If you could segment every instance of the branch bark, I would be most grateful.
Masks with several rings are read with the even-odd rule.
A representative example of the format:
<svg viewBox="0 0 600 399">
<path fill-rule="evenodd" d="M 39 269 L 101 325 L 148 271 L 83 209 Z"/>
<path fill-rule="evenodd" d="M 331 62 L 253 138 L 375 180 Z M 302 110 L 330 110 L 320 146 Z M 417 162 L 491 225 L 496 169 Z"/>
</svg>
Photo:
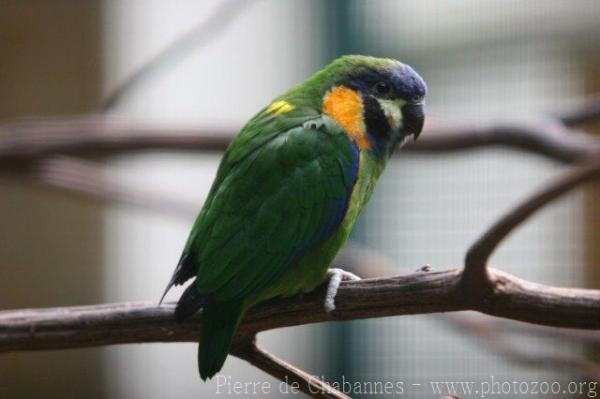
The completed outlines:
<svg viewBox="0 0 600 399">
<path fill-rule="evenodd" d="M 600 290 L 552 287 L 528 282 L 495 269 L 488 269 L 494 289 L 490 295 L 483 300 L 473 297 L 461 282 L 461 271 L 456 269 L 437 272 L 422 272 L 399 277 L 343 282 L 336 298 L 337 309 L 331 314 L 323 310 L 324 286 L 306 295 L 268 301 L 251 309 L 244 319 L 237 333 L 235 342 L 245 344 L 261 331 L 319 322 L 349 320 L 400 315 L 473 310 L 491 315 L 543 325 L 585 329 L 600 329 Z M 125 343 L 198 341 L 201 327 L 201 313 L 185 323 L 175 324 L 173 317 L 173 304 L 158 307 L 151 303 L 127 303 L 109 305 L 0 311 L 0 352 L 77 348 Z"/>
</svg>

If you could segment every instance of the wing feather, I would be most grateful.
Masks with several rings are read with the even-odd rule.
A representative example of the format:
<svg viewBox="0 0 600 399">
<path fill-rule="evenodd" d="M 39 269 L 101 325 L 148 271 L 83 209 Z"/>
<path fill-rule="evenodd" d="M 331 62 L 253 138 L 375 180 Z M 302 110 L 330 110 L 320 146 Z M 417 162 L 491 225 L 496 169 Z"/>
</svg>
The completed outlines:
<svg viewBox="0 0 600 399">
<path fill-rule="evenodd" d="M 343 220 L 357 176 L 359 157 L 358 149 L 342 131 L 327 117 L 310 114 L 277 122 L 272 118 L 262 122 L 260 118 L 253 120 L 256 126 L 249 132 L 242 132 L 232 144 L 225 155 L 208 198 L 193 228 L 185 250 L 189 262 L 193 262 L 197 274 L 196 287 L 201 294 L 219 301 L 238 299 L 257 292 L 278 279 L 305 253 L 332 234 Z M 260 131 L 261 122 L 265 131 Z"/>
</svg>

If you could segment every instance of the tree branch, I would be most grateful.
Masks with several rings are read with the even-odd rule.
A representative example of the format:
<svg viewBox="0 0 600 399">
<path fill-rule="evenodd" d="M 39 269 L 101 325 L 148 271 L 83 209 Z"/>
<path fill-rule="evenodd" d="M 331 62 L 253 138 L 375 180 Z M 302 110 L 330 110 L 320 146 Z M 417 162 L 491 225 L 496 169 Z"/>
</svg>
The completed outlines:
<svg viewBox="0 0 600 399">
<path fill-rule="evenodd" d="M 465 259 L 465 278 L 481 282 L 485 281 L 486 266 L 489 258 L 498 245 L 515 229 L 539 209 L 575 187 L 589 180 L 600 178 L 600 159 L 594 158 L 583 164 L 536 193 L 510 211 L 496 222 L 480 237 L 476 240 L 468 250 Z"/>
<path fill-rule="evenodd" d="M 406 149 L 421 153 L 466 150 L 494 146 L 506 147 L 544 156 L 563 163 L 572 163 L 600 152 L 600 140 L 588 134 L 571 129 L 566 129 L 558 123 L 545 122 L 536 124 L 524 124 L 483 126 L 479 127 L 458 126 L 454 127 L 440 127 L 424 133 L 421 139 Z"/>
<path fill-rule="evenodd" d="M 231 0 L 220 5 L 219 7 L 209 19 L 178 38 L 140 67 L 122 83 L 109 94 L 102 104 L 102 109 L 106 111 L 115 107 L 126 95 L 131 93 L 143 83 L 147 81 L 166 67 L 174 64 L 200 47 L 211 43 L 240 15 L 245 8 L 254 3 L 251 1 L 246 1 L 242 2 L 235 0 Z"/>
<path fill-rule="evenodd" d="M 462 286 L 460 269 L 437 272 L 422 272 L 399 277 L 343 282 L 336 298 L 337 309 L 331 314 L 324 311 L 323 304 L 325 285 L 309 294 L 264 302 L 251 309 L 244 319 L 237 333 L 235 342 L 247 343 L 257 332 L 279 328 L 319 322 L 349 320 L 400 315 L 473 310 L 500 317 L 551 326 L 587 329 L 600 329 L 600 290 L 593 290 L 553 287 L 527 282 L 509 274 L 493 269 L 488 270 L 494 289 L 484 301 L 474 297 Z M 201 313 L 181 325 L 174 322 L 172 304 L 159 307 L 151 303 L 126 304 L 0 311 L 0 352 L 74 348 L 140 342 L 169 342 L 198 341 L 201 327 Z"/>
<path fill-rule="evenodd" d="M 0 125 L 0 168 L 25 168 L 37 161 L 46 157 L 58 155 L 67 155 L 79 157 L 88 157 L 103 156 L 151 150 L 187 151 L 198 150 L 207 152 L 224 150 L 232 138 L 231 130 L 208 129 L 180 126 L 164 126 L 153 124 L 128 122 L 120 118 L 92 115 L 72 118 L 41 120 L 28 120 L 3 124 Z"/>
<path fill-rule="evenodd" d="M 0 124 L 0 168 L 24 167 L 42 158 L 57 155 L 68 155 L 80 157 L 104 156 L 151 150 L 188 151 L 223 151 L 235 134 L 235 129 L 222 130 L 188 126 L 164 126 L 133 122 L 118 118 L 99 115 L 82 117 L 44 120 L 30 120 Z M 423 153 L 463 150 L 497 145 L 521 150 L 545 156 L 564 163 L 571 163 L 600 153 L 600 139 L 574 130 L 568 130 L 558 124 L 544 123 L 530 126 L 512 125 L 502 125 L 487 127 L 440 127 L 426 131 L 417 142 L 408 144 L 405 150 Z"/>
</svg>

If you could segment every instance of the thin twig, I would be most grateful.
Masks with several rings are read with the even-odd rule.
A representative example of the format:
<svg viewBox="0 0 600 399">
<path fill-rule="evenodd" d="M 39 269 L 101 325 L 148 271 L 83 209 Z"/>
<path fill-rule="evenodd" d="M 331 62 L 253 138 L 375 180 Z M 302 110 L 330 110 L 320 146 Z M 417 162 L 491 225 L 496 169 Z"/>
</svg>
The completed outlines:
<svg viewBox="0 0 600 399">
<path fill-rule="evenodd" d="M 249 362 L 249 363 L 290 386 L 291 393 L 303 392 L 313 398 L 344 399 L 350 399 L 350 397 L 335 389 L 325 382 L 282 360 L 265 350 L 256 345 L 253 339 L 249 344 L 241 346 L 232 352 L 233 355 Z"/>
<path fill-rule="evenodd" d="M 574 126 L 591 122 L 597 122 L 600 118 L 600 97 L 596 96 L 589 99 L 582 104 L 558 116 L 558 119 L 566 126 Z"/>
<path fill-rule="evenodd" d="M 104 200 L 132 206 L 141 209 L 149 210 L 163 214 L 176 216 L 190 220 L 198 211 L 198 206 L 173 197 L 169 197 L 162 193 L 149 191 L 144 189 L 134 188 L 124 184 L 118 183 L 105 175 L 100 166 L 90 161 L 86 161 L 66 156 L 58 156 L 40 160 L 25 176 L 37 184 L 97 200 Z"/>
<path fill-rule="evenodd" d="M 219 5 L 219 7 L 209 19 L 178 38 L 138 69 L 107 96 L 101 107 L 105 111 L 110 110 L 123 100 L 126 95 L 130 94 L 144 82 L 147 81 L 162 70 L 175 64 L 185 57 L 201 47 L 214 42 L 218 35 L 222 34 L 243 11 L 255 2 L 248 0 L 243 1 L 235 0 L 230 0 Z"/>
<path fill-rule="evenodd" d="M 536 353 L 528 353 L 520 350 L 513 346 L 509 340 L 497 329 L 488 323 L 454 315 L 448 315 L 443 318 L 453 326 L 476 337 L 481 339 L 486 349 L 491 350 L 505 357 L 510 360 L 525 366 L 538 368 L 555 369 L 563 371 L 566 369 L 572 370 L 581 375 L 594 380 L 600 380 L 600 366 L 593 362 L 571 356 L 555 355 Z"/>
<path fill-rule="evenodd" d="M 494 328 L 509 332 L 515 334 L 527 335 L 537 337 L 544 337 L 561 341 L 561 342 L 568 341 L 574 342 L 579 344 L 600 345 L 600 331 L 586 330 L 576 330 L 545 326 L 533 325 L 525 323 L 518 323 L 499 319 L 491 321 Z"/>
</svg>

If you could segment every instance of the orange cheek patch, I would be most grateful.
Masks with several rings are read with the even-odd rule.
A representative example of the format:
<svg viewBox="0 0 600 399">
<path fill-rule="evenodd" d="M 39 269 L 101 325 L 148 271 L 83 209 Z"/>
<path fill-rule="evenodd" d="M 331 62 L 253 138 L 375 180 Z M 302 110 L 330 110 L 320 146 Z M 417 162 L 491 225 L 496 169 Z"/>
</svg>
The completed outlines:
<svg viewBox="0 0 600 399">
<path fill-rule="evenodd" d="M 363 106 L 362 101 L 358 92 L 343 86 L 337 86 L 329 91 L 326 95 L 323 102 L 324 112 L 326 114 L 336 121 L 355 142 L 360 149 L 368 149 L 372 147 L 367 136 L 363 114 Z"/>
</svg>

